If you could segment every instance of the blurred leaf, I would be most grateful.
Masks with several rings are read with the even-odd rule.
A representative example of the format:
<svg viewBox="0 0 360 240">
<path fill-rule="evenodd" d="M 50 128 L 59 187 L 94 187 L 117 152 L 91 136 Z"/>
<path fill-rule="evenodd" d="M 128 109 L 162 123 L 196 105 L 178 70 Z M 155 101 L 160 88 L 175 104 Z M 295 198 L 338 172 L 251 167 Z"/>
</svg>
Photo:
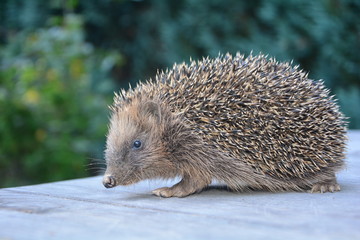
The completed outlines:
<svg viewBox="0 0 360 240">
<path fill-rule="evenodd" d="M 85 42 L 81 17 L 74 15 L 66 15 L 63 26 L 44 28 L 25 34 L 21 33 L 12 37 L 7 45 L 1 48 L 0 61 L 1 76 L 0 81 L 0 107 L 1 111 L 0 126 L 0 176 L 0 186 L 58 180 L 85 176 L 88 174 L 85 169 L 90 157 L 97 156 L 98 150 L 93 149 L 103 149 L 108 114 L 107 105 L 111 102 L 113 87 L 109 72 L 119 63 L 120 55 L 114 51 L 110 53 L 102 51 L 94 51 L 92 46 Z M 93 75 L 97 76 L 102 81 L 92 82 Z M 106 62 L 106 67 L 93 68 L 102 64 Z M 101 86 L 101 91 L 97 91 L 97 85 Z"/>
</svg>

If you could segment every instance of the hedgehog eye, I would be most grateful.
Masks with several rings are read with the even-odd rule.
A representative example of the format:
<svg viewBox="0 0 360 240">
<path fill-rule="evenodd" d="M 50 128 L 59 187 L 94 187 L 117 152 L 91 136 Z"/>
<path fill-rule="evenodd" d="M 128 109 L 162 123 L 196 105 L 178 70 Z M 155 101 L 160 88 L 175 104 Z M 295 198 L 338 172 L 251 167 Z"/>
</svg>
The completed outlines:
<svg viewBox="0 0 360 240">
<path fill-rule="evenodd" d="M 140 148 L 142 144 L 140 140 L 135 140 L 133 143 L 133 148 L 135 149 L 139 149 Z"/>
</svg>

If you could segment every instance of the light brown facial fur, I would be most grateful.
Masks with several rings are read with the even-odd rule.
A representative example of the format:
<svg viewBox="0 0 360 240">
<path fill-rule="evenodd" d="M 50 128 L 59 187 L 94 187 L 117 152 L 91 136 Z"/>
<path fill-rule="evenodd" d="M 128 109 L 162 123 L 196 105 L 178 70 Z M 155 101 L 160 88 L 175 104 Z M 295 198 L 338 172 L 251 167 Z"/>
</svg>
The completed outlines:
<svg viewBox="0 0 360 240">
<path fill-rule="evenodd" d="M 156 101 L 151 100 L 145 97 L 135 98 L 124 106 L 115 110 L 112 114 L 107 141 L 107 148 L 105 152 L 107 167 L 103 180 L 104 186 L 108 188 L 114 187 L 118 185 L 127 185 L 132 184 L 144 179 L 159 178 L 166 179 L 178 176 L 182 177 L 182 181 L 170 188 L 160 188 L 153 191 L 155 195 L 166 197 L 176 196 L 181 197 L 200 191 L 211 182 L 211 170 L 213 167 L 211 163 L 219 154 L 207 148 L 202 141 L 188 128 L 184 124 L 180 115 L 173 114 L 167 107 Z M 141 147 L 135 149 L 134 144 L 135 141 L 141 141 Z M 213 157 L 207 157 L 208 153 Z"/>
<path fill-rule="evenodd" d="M 165 147 L 162 139 L 164 132 L 163 119 L 161 115 L 161 111 L 158 104 L 152 101 L 147 102 L 135 100 L 135 101 L 118 111 L 113 112 L 110 122 L 110 126 L 107 141 L 107 148 L 105 154 L 107 164 L 107 168 L 104 179 L 104 184 L 108 187 L 113 187 L 117 185 L 127 185 L 135 183 L 143 179 L 160 177 L 164 177 L 164 169 L 169 170 L 165 175 L 171 174 L 173 178 L 175 168 L 172 162 L 168 160 L 166 145 Z"/>
</svg>

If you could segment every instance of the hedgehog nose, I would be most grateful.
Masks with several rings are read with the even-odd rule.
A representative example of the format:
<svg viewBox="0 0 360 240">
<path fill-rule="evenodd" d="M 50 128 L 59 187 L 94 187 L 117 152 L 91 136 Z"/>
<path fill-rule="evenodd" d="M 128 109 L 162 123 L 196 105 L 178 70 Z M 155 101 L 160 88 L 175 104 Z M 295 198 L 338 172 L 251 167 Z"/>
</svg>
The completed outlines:
<svg viewBox="0 0 360 240">
<path fill-rule="evenodd" d="M 103 185 L 107 188 L 111 188 L 116 186 L 116 181 L 114 177 L 110 175 L 106 176 L 104 176 L 103 181 Z"/>
</svg>

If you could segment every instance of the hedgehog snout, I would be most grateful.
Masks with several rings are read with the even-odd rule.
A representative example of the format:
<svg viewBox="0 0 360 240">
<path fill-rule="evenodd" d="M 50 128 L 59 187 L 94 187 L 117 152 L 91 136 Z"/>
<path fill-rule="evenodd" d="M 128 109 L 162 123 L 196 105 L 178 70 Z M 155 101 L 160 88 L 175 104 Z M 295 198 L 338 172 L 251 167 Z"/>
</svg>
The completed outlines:
<svg viewBox="0 0 360 240">
<path fill-rule="evenodd" d="M 116 186 L 116 181 L 114 177 L 110 175 L 106 175 L 105 177 L 104 175 L 103 181 L 103 185 L 107 188 L 112 188 Z"/>
</svg>

